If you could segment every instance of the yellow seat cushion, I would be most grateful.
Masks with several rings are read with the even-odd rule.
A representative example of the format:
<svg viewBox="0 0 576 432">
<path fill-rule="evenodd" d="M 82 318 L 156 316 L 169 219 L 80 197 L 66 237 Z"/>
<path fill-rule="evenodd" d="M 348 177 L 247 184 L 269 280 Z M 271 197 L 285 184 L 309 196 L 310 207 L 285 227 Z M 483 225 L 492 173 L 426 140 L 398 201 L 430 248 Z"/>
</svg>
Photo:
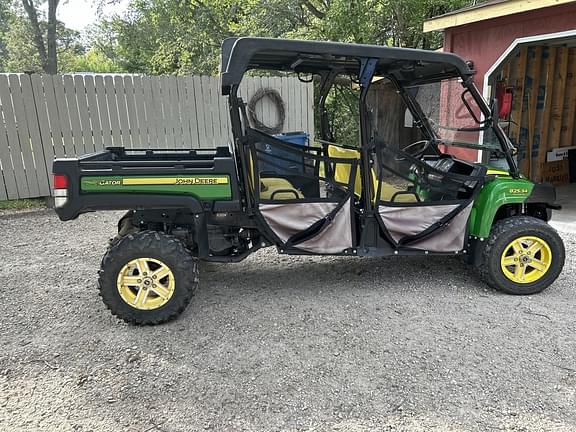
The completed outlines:
<svg viewBox="0 0 576 432">
<path fill-rule="evenodd" d="M 390 202 L 395 193 L 405 191 L 390 184 L 383 181 L 381 183 L 381 188 L 380 197 L 381 201 L 385 201 Z M 408 203 L 417 202 L 416 196 L 413 194 L 402 194 L 395 197 L 394 202 L 399 202 Z M 373 175 L 374 183 L 374 187 L 377 191 L 377 180 Z"/>
<path fill-rule="evenodd" d="M 260 199 L 270 199 L 279 200 L 302 199 L 305 197 L 300 190 L 296 189 L 292 183 L 286 179 L 274 177 L 265 177 L 260 179 L 261 183 L 260 194 Z M 283 192 L 276 192 L 281 191 Z"/>
<path fill-rule="evenodd" d="M 286 179 L 277 177 L 260 177 L 260 193 L 259 195 L 261 199 L 271 199 L 274 194 L 274 200 L 302 199 L 305 197 L 300 190 L 296 189 L 292 183 Z M 249 153 L 249 171 L 250 169 L 249 183 L 250 189 L 253 190 L 254 168 L 253 158 L 251 153 Z M 286 191 L 284 192 L 274 193 L 280 190 Z"/>
<path fill-rule="evenodd" d="M 328 156 L 333 158 L 350 159 L 360 159 L 360 152 L 357 150 L 347 149 L 332 145 L 328 145 Z M 351 171 L 351 165 L 343 163 L 336 163 L 334 170 L 334 180 L 339 183 L 344 184 L 348 184 L 350 179 Z M 354 187 L 354 192 L 356 196 L 360 197 L 362 193 L 362 185 L 360 167 L 358 166 L 356 170 L 356 175 Z"/>
<path fill-rule="evenodd" d="M 360 159 L 360 154 L 359 150 L 347 149 L 332 145 L 328 145 L 328 156 L 335 158 Z M 335 164 L 334 180 L 340 183 L 347 184 L 349 181 L 351 173 L 351 168 L 350 164 Z M 390 184 L 383 181 L 382 180 L 380 198 L 383 201 L 391 201 L 392 197 L 398 192 L 404 191 Z M 354 190 L 355 195 L 360 197 L 362 193 L 362 181 L 359 167 L 357 168 Z M 401 194 L 396 197 L 394 202 L 417 202 L 416 196 L 412 194 Z M 378 190 L 378 178 L 374 169 L 372 169 L 371 174 L 373 183 L 374 191 Z M 371 199 L 375 203 L 375 196 Z"/>
</svg>

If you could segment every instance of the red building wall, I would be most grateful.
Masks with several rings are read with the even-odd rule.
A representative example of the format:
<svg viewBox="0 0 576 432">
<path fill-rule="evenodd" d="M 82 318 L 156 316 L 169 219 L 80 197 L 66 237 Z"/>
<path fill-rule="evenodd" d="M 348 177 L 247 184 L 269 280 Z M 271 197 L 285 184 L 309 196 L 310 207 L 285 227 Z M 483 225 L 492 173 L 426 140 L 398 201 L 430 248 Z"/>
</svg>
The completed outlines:
<svg viewBox="0 0 576 432">
<path fill-rule="evenodd" d="M 455 53 L 467 60 L 473 60 L 476 72 L 475 81 L 478 87 L 482 88 L 484 75 L 515 39 L 522 37 L 572 30 L 576 30 L 576 3 L 546 8 L 502 17 L 446 29 L 444 33 L 444 51 Z"/>
<path fill-rule="evenodd" d="M 445 29 L 444 34 L 444 51 L 454 53 L 467 60 L 472 60 L 476 71 L 475 82 L 482 92 L 484 75 L 515 39 L 525 37 L 571 30 L 576 30 L 576 2 L 571 4 L 551 7 L 496 18 L 461 26 Z M 475 160 L 477 155 L 476 151 L 465 149 L 451 148 L 449 152 L 464 159 Z"/>
</svg>

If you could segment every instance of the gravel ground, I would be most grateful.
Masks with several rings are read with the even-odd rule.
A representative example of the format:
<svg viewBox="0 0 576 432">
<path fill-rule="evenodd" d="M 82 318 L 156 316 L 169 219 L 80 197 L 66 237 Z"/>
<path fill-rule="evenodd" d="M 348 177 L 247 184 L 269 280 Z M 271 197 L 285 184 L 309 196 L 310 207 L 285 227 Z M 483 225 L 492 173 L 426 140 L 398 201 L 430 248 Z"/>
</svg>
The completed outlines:
<svg viewBox="0 0 576 432">
<path fill-rule="evenodd" d="M 294 431 L 419 431 L 502 430 L 521 431 L 576 430 L 576 324 L 574 320 L 576 234 L 563 234 L 567 249 L 567 265 L 559 280 L 543 294 L 530 297 L 506 296 L 488 289 L 457 258 L 409 258 L 377 259 L 280 257 L 272 250 L 261 251 L 239 265 L 201 265 L 201 285 L 198 295 L 180 319 L 167 325 L 139 328 L 122 323 L 109 314 L 98 297 L 95 285 L 99 262 L 119 216 L 113 212 L 85 215 L 75 222 L 61 223 L 51 211 L 0 216 L 0 304 L 2 308 L 0 367 L 0 431 L 193 431 L 197 430 Z"/>
</svg>

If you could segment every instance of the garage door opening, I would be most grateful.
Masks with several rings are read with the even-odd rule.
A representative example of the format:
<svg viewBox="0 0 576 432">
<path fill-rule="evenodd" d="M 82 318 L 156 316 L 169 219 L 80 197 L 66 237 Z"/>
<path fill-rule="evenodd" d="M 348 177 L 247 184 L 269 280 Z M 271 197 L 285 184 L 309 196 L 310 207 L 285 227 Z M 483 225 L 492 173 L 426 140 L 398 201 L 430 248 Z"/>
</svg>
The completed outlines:
<svg viewBox="0 0 576 432">
<path fill-rule="evenodd" d="M 539 40 L 535 37 L 516 41 L 487 74 L 485 81 L 485 95 L 498 101 L 500 123 L 518 149 L 517 160 L 522 173 L 534 181 L 544 181 L 560 186 L 576 182 L 576 35 L 567 38 L 563 33 Z"/>
</svg>

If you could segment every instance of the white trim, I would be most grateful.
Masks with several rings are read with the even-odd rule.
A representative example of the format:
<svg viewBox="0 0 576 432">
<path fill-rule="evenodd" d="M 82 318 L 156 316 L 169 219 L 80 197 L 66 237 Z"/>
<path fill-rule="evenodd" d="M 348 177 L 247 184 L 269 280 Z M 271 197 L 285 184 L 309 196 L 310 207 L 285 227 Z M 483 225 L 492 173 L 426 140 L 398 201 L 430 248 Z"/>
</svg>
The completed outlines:
<svg viewBox="0 0 576 432">
<path fill-rule="evenodd" d="M 519 44 L 520 45 L 532 42 L 537 42 L 546 40 L 550 40 L 568 38 L 576 36 L 576 29 L 562 32 L 545 34 L 525 37 L 515 39 L 484 75 L 484 90 L 486 90 L 487 85 L 487 81 L 494 72 L 507 58 L 516 48 Z"/>
<path fill-rule="evenodd" d="M 562 5 L 574 3 L 574 0 L 497 0 L 497 1 L 465 8 L 449 13 L 431 18 L 423 22 L 423 29 L 424 33 L 462 26 L 468 24 L 482 22 L 495 19 L 500 17 L 512 15 L 550 7 L 556 7 Z"/>
<path fill-rule="evenodd" d="M 489 83 L 489 80 L 496 70 L 510 55 L 519 45 L 549 40 L 569 38 L 572 37 L 576 37 L 576 29 L 561 32 L 544 34 L 524 37 L 518 38 L 514 40 L 484 75 L 483 84 L 483 96 L 487 101 L 490 96 L 491 90 Z M 482 162 L 482 150 L 478 150 L 478 162 Z"/>
</svg>

